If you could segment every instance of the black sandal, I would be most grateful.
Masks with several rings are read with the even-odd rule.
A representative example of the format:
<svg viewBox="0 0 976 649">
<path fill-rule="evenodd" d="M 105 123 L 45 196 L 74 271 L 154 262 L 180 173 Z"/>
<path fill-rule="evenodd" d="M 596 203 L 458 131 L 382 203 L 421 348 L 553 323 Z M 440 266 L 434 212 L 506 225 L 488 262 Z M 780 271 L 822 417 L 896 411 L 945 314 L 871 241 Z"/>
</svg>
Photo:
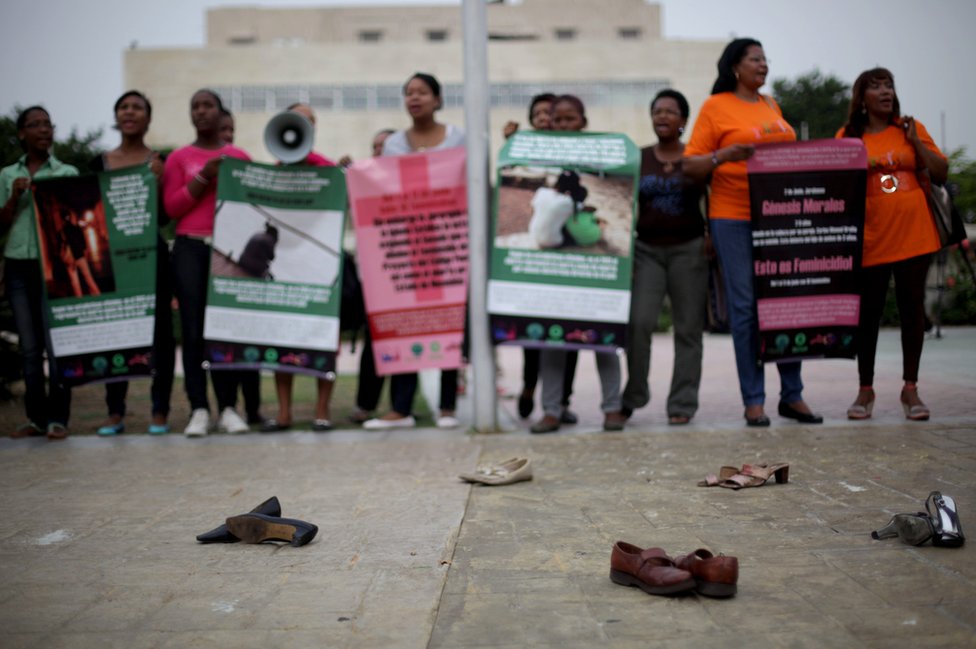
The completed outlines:
<svg viewBox="0 0 976 649">
<path fill-rule="evenodd" d="M 292 423 L 282 423 L 273 418 L 265 420 L 260 429 L 261 432 L 266 433 L 280 432 L 290 429 Z"/>
</svg>

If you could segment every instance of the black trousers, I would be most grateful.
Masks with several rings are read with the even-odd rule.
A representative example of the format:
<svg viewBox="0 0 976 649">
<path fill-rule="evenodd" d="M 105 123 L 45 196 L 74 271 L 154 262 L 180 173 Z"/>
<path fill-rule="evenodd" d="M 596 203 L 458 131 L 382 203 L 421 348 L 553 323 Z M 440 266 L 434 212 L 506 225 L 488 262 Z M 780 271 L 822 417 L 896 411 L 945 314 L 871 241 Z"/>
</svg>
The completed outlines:
<svg viewBox="0 0 976 649">
<path fill-rule="evenodd" d="M 891 263 L 862 268 L 860 272 L 861 307 L 858 331 L 858 366 L 860 386 L 869 386 L 873 384 L 876 353 L 880 324 L 891 276 L 895 280 L 895 294 L 901 325 L 901 338 L 903 357 L 903 381 L 917 382 L 925 331 L 925 318 L 924 303 L 927 274 L 932 255 L 927 254 Z"/>
</svg>

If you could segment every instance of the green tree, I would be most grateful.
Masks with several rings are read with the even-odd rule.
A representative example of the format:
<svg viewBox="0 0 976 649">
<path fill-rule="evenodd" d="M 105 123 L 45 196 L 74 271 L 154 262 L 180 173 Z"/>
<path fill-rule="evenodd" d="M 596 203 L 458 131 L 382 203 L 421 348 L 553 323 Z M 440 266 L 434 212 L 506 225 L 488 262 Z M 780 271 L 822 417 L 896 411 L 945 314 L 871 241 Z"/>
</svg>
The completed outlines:
<svg viewBox="0 0 976 649">
<path fill-rule="evenodd" d="M 976 160 L 967 159 L 964 148 L 960 148 L 949 153 L 949 182 L 952 187 L 954 204 L 959 211 L 965 222 L 972 223 L 976 222 Z"/>
<path fill-rule="evenodd" d="M 816 69 L 798 77 L 793 81 L 778 79 L 773 81 L 773 96 L 779 104 L 787 121 L 796 129 L 798 136 L 802 137 L 801 127 L 804 122 L 807 126 L 809 139 L 832 138 L 840 127 L 845 123 L 850 99 L 850 86 L 833 75 L 826 76 Z"/>
</svg>

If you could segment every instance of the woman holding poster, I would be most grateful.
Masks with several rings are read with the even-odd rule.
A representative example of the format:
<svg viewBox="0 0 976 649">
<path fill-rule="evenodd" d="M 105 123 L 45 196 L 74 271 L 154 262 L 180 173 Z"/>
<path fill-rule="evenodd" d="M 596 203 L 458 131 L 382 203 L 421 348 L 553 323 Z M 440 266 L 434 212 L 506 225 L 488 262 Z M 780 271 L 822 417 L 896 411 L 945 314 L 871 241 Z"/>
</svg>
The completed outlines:
<svg viewBox="0 0 976 649">
<path fill-rule="evenodd" d="M 770 421 L 765 412 L 764 366 L 759 362 L 759 334 L 753 283 L 753 265 L 750 205 L 746 163 L 758 144 L 796 141 L 795 131 L 783 118 L 780 109 L 772 98 L 758 91 L 766 82 L 768 67 L 761 43 L 751 38 L 740 38 L 728 44 L 718 62 L 718 76 L 696 122 L 683 164 L 685 174 L 693 179 L 703 180 L 711 175 L 709 213 L 711 235 L 723 272 L 741 394 L 745 408 L 744 415 L 748 426 L 770 426 Z M 801 362 L 793 361 L 777 363 L 781 381 L 779 415 L 809 424 L 822 423 L 822 417 L 812 413 L 802 396 Z"/>
<path fill-rule="evenodd" d="M 430 150 L 445 149 L 464 146 L 465 136 L 462 130 L 452 125 L 436 122 L 435 113 L 442 107 L 441 86 L 437 79 L 431 75 L 417 72 L 409 79 L 403 89 L 405 106 L 412 120 L 412 127 L 394 132 L 383 142 L 383 156 L 395 156 Z M 363 428 L 373 430 L 413 427 L 416 423 L 412 413 L 412 406 L 418 383 L 417 373 L 393 374 L 390 383 L 392 411 L 382 416 L 364 421 Z M 456 405 L 458 370 L 442 370 L 440 394 L 440 412 L 435 424 L 440 428 L 454 428 L 460 424 L 454 415 Z M 364 354 L 372 350 L 363 349 Z"/>
<path fill-rule="evenodd" d="M 176 237 L 172 251 L 173 289 L 178 301 L 182 330 L 182 355 L 185 374 L 185 388 L 193 412 L 184 432 L 188 436 L 203 436 L 209 432 L 210 422 L 206 375 L 202 365 L 204 358 L 203 329 L 216 202 L 216 181 L 221 159 L 226 156 L 250 161 L 248 153 L 223 141 L 219 132 L 222 106 L 220 98 L 211 90 L 203 89 L 196 92 L 191 99 L 190 114 L 197 135 L 194 142 L 173 152 L 166 161 L 163 182 L 163 198 L 166 212 L 176 223 Z M 220 414 L 219 427 L 229 433 L 245 432 L 249 428 L 235 409 L 237 382 L 231 372 L 215 372 L 212 377 Z"/>
<path fill-rule="evenodd" d="M 157 239 L 156 293 L 152 361 L 154 370 L 151 389 L 152 417 L 147 433 L 164 434 L 169 431 L 168 418 L 174 371 L 175 355 L 172 325 L 171 302 L 172 294 L 169 267 L 169 250 L 160 234 Z M 124 93 L 114 104 L 115 126 L 122 138 L 118 147 L 94 158 L 89 164 L 90 171 L 99 172 L 147 164 L 159 183 L 163 173 L 163 162 L 159 154 L 146 145 L 144 140 L 151 121 L 152 106 L 144 94 L 135 89 Z M 96 430 L 100 436 L 112 436 L 124 432 L 128 381 L 119 381 L 106 384 L 105 389 L 108 420 Z M 159 226 L 166 225 L 165 212 L 159 209 Z"/>
<path fill-rule="evenodd" d="M 16 438 L 46 434 L 49 439 L 65 439 L 68 425 L 71 391 L 55 379 L 45 386 L 44 358 L 46 349 L 48 358 L 54 358 L 46 328 L 44 312 L 44 287 L 35 222 L 35 210 L 31 187 L 32 180 L 78 175 L 77 169 L 56 159 L 50 152 L 54 138 L 54 128 L 49 113 L 42 106 L 33 106 L 21 111 L 16 120 L 17 137 L 26 154 L 0 172 L 0 229 L 8 233 L 4 250 L 6 287 L 16 326 L 22 355 L 25 386 L 24 403 L 28 422 L 9 432 L 10 437 Z M 56 377 L 53 369 L 49 376 Z"/>
<path fill-rule="evenodd" d="M 543 387 L 542 392 L 543 417 L 530 427 L 530 432 L 538 434 L 557 432 L 565 421 L 564 417 L 567 412 L 568 394 L 566 383 L 567 367 L 571 353 L 561 349 L 543 349 L 541 353 L 540 372 Z M 601 410 L 604 414 L 603 429 L 609 431 L 618 431 L 624 428 L 626 418 L 622 412 L 620 388 L 621 376 L 619 357 L 613 352 L 596 352 L 596 363 L 601 386 Z M 551 120 L 553 130 L 567 132 L 582 132 L 588 123 L 583 102 L 575 95 L 562 95 L 553 100 Z M 579 187 L 579 180 L 577 176 L 574 185 L 583 191 L 575 197 L 581 200 L 586 197 L 585 188 Z M 561 226 L 556 232 L 561 244 L 563 235 Z M 565 170 L 559 178 L 565 178 Z M 572 362 L 575 368 L 575 357 Z M 575 422 L 575 416 L 570 421 Z M 570 177 L 576 176 L 573 172 Z"/>
<path fill-rule="evenodd" d="M 294 374 L 286 372 L 275 372 L 276 393 L 278 400 L 278 414 L 276 418 L 266 420 L 261 427 L 262 432 L 276 432 L 286 430 L 292 425 L 292 399 Z M 322 432 L 332 430 L 333 426 L 331 419 L 330 409 L 334 380 L 316 378 L 317 394 L 314 419 L 312 425 L 313 431 Z M 294 164 L 321 167 L 336 167 L 336 162 L 314 151 L 310 151 L 305 158 Z M 302 115 L 316 127 L 316 116 L 311 106 L 301 103 L 296 103 L 289 106 L 286 110 Z M 266 227 L 274 230 L 274 241 L 277 242 L 277 231 L 270 224 Z M 272 248 L 269 252 L 272 259 L 274 254 Z M 261 276 L 267 273 L 266 266 Z"/>
<path fill-rule="evenodd" d="M 926 172 L 933 183 L 945 183 L 949 164 L 923 125 L 911 117 L 902 116 L 891 72 L 883 68 L 875 68 L 862 73 L 854 83 L 848 119 L 837 137 L 862 138 L 868 154 L 868 167 L 862 269 L 860 274 L 861 306 L 858 330 L 858 366 L 860 389 L 854 402 L 847 411 L 848 418 L 858 420 L 871 417 L 875 396 L 873 389 L 874 365 L 880 322 L 890 279 L 893 275 L 901 329 L 904 386 L 900 398 L 906 417 L 911 420 L 928 420 L 931 412 L 918 396 L 917 381 L 925 328 L 924 301 L 926 278 L 931 256 L 941 245 L 927 203 L 925 191 L 918 181 L 918 173 Z"/>
</svg>

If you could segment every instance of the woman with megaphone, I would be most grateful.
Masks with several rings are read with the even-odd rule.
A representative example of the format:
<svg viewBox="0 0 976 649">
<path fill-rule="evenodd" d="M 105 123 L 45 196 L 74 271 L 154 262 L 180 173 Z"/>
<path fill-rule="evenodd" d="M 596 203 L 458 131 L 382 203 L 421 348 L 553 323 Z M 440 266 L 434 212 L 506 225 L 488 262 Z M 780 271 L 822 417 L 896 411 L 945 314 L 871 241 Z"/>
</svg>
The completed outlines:
<svg viewBox="0 0 976 649">
<path fill-rule="evenodd" d="M 250 161 L 247 152 L 224 141 L 219 134 L 222 104 L 218 95 L 210 89 L 200 89 L 191 97 L 190 116 L 197 135 L 194 142 L 174 151 L 166 160 L 163 181 L 163 198 L 166 211 L 175 224 L 176 236 L 172 251 L 173 289 L 178 301 L 182 331 L 182 357 L 185 376 L 185 387 L 192 411 L 189 423 L 184 430 L 185 435 L 190 437 L 205 436 L 210 430 L 210 419 L 206 375 L 202 365 L 204 360 L 203 329 L 216 202 L 216 188 L 219 166 L 224 156 Z M 237 382 L 233 372 L 215 372 L 211 376 L 218 404 L 219 418 L 218 427 L 229 433 L 241 433 L 249 427 L 235 410 Z"/>
<path fill-rule="evenodd" d="M 297 103 L 287 107 L 287 112 L 272 119 L 265 131 L 265 142 L 270 152 L 277 157 L 281 163 L 325 167 L 337 166 L 335 162 L 313 151 L 312 146 L 314 139 L 315 114 L 311 107 L 302 103 Z M 264 432 L 274 432 L 286 430 L 292 425 L 292 397 L 294 374 L 285 372 L 275 372 L 276 391 L 278 400 L 278 417 L 266 420 L 261 429 Z M 318 377 L 315 416 L 312 426 L 313 431 L 327 431 L 333 428 L 330 415 L 330 404 L 334 381 Z M 302 117 L 310 123 L 313 128 L 306 132 L 301 121 L 290 120 L 288 113 Z M 292 136 L 287 135 L 288 130 L 293 130 Z"/>
</svg>

